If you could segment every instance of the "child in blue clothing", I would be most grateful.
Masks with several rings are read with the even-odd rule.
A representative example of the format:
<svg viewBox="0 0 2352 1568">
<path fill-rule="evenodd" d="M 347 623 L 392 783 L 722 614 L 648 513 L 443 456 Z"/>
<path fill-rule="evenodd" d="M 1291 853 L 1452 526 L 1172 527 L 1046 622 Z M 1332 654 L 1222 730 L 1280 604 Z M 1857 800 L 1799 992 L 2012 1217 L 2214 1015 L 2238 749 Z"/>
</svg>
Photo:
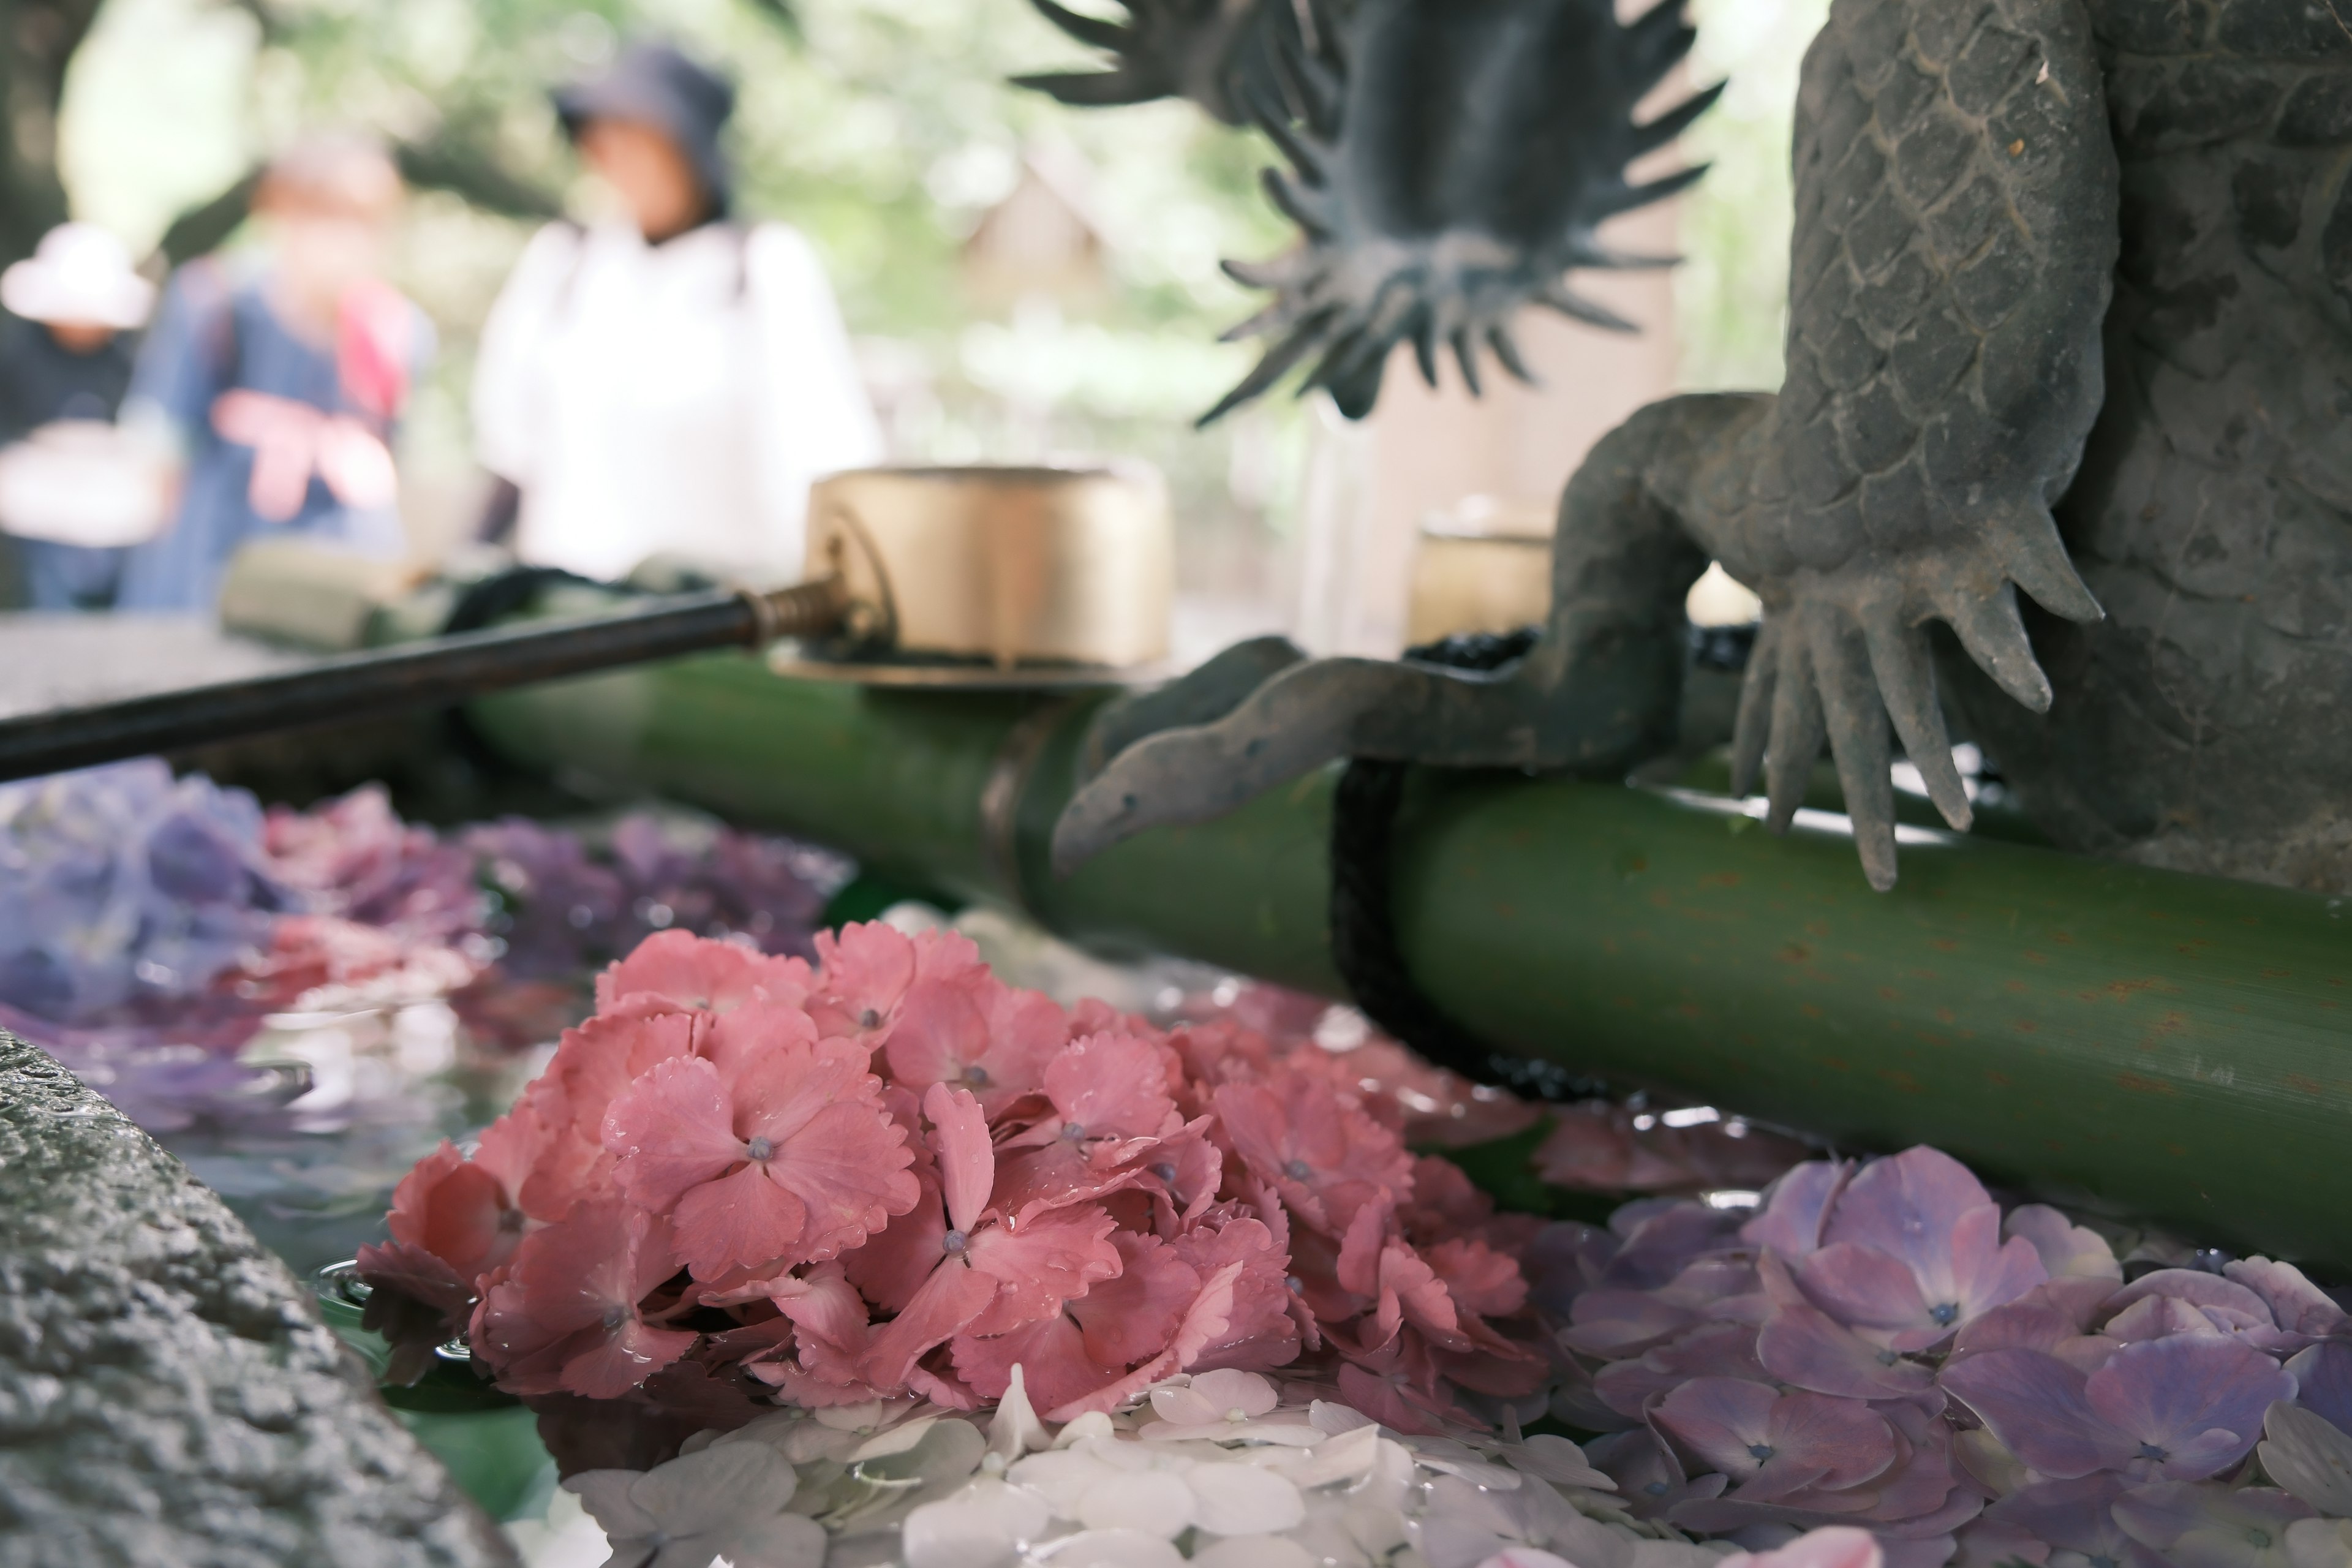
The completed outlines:
<svg viewBox="0 0 2352 1568">
<path fill-rule="evenodd" d="M 328 139 L 304 144 L 270 165 L 254 201 L 268 240 L 258 259 L 206 259 L 181 268 L 142 350 L 122 419 L 167 437 L 181 457 L 182 488 L 173 522 L 160 537 L 132 549 L 123 569 L 118 608 L 150 611 L 211 609 L 229 557 L 251 538 L 293 532 L 387 559 L 404 553 L 392 446 L 411 387 L 432 353 L 432 330 L 424 314 L 382 279 L 385 250 L 404 194 L 399 175 L 382 148 L 358 140 Z"/>
</svg>

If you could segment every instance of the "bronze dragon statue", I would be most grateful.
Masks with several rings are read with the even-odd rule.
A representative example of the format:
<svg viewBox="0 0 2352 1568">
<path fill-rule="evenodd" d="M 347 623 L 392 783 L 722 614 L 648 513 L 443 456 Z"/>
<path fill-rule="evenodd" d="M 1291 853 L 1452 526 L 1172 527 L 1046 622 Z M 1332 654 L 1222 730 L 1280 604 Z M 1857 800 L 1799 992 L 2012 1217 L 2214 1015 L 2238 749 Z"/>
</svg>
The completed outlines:
<svg viewBox="0 0 2352 1568">
<path fill-rule="evenodd" d="M 1955 828 L 1971 814 L 1948 742 L 1947 703 L 2062 847 L 2333 891 L 2352 889 L 2352 802 L 2345 718 L 2352 680 L 2352 35 L 2341 0 L 1837 0 L 1804 65 L 1793 155 L 1797 196 L 1785 384 L 1777 395 L 1683 396 L 1644 409 L 1596 447 L 1562 498 L 1550 619 L 1524 659 L 1491 674 L 1357 659 L 1311 660 L 1272 640 L 1236 648 L 1182 683 L 1107 713 L 1096 738 L 1101 766 L 1060 822 L 1055 854 L 1066 868 L 1148 826 L 1209 818 L 1335 757 L 1616 773 L 1672 744 L 1685 650 L 1683 595 L 1711 558 L 1758 592 L 1767 607 L 1738 714 L 1735 773 L 1743 792 L 1761 773 L 1776 827 L 1790 822 L 1824 743 L 1834 757 L 1864 870 L 1883 889 L 1897 875 L 1890 762 L 1897 741 Z M 1566 0 L 1361 0 L 1340 39 L 1360 59 L 1378 54 L 1372 25 L 1411 9 L 1539 7 Z"/>
</svg>

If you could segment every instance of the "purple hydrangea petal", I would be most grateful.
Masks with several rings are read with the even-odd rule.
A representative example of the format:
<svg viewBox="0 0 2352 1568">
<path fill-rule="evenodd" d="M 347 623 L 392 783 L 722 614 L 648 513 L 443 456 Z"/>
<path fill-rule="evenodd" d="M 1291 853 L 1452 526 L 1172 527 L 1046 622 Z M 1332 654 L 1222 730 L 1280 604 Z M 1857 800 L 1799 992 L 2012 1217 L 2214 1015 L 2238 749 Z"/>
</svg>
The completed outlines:
<svg viewBox="0 0 2352 1568">
<path fill-rule="evenodd" d="M 2294 1334 L 2321 1336 L 2342 1333 L 2352 1322 L 2341 1307 L 2294 1266 L 2260 1257 L 2231 1261 L 2224 1268 L 2228 1279 L 2249 1288 L 2265 1302 L 2279 1328 Z"/>
<path fill-rule="evenodd" d="M 1704 1320 L 1699 1312 L 1654 1292 L 1599 1289 L 1579 1296 L 1573 1304 L 1571 1326 L 1561 1332 L 1560 1341 L 1573 1350 L 1612 1360 L 1638 1355 L 1692 1329 Z"/>
<path fill-rule="evenodd" d="M 1952 1362 L 1996 1349 L 2030 1349 L 2054 1355 L 2087 1373 L 2103 1364 L 2118 1346 L 2115 1339 L 2086 1333 L 2087 1325 L 2099 1314 L 2107 1294 L 2106 1281 L 2084 1278 L 2067 1278 L 2046 1282 L 2020 1299 L 1969 1321 L 1957 1335 L 1948 1358 Z"/>
<path fill-rule="evenodd" d="M 2087 1402 L 2085 1373 L 2046 1353 L 2028 1349 L 1992 1350 L 1944 1368 L 1939 1384 L 1969 1407 L 2007 1447 L 2032 1468 L 2053 1479 L 2074 1479 L 2102 1470 L 2120 1468 L 2137 1456 L 2137 1444 L 2101 1418 Z"/>
<path fill-rule="evenodd" d="M 1955 1224 L 1942 1268 L 1920 1274 L 1921 1288 L 1933 1308 L 1943 1302 L 1951 1304 L 1955 1326 L 2020 1298 L 2049 1279 L 2049 1273 L 2032 1243 L 2022 1237 L 2001 1242 L 1999 1207 L 1989 1204 L 1964 1213 Z"/>
<path fill-rule="evenodd" d="M 1924 1281 L 1948 1266 L 1952 1237 L 1963 1215 L 1992 1202 L 1980 1183 L 1960 1163 L 1935 1149 L 1920 1146 L 1865 1166 L 1838 1197 L 1822 1231 L 1823 1244 L 1849 1242 L 1873 1248 L 1910 1267 Z"/>
<path fill-rule="evenodd" d="M 2121 1266 L 2108 1242 L 2095 1231 L 2075 1225 L 2061 1212 L 2046 1205 L 2030 1205 L 2011 1211 L 2004 1228 L 2006 1236 L 2026 1239 L 2035 1249 L 2051 1279 L 2080 1278 L 2121 1281 Z"/>
<path fill-rule="evenodd" d="M 1755 1474 L 1769 1458 L 1770 1436 L 1770 1416 L 1780 1395 L 1770 1384 L 1727 1378 L 1696 1378 L 1673 1392 L 1658 1405 L 1654 1417 L 1660 1426 L 1713 1468 L 1738 1478 Z"/>
<path fill-rule="evenodd" d="M 1768 1421 L 1768 1440 L 1776 1452 L 1767 1469 L 1777 1464 L 1816 1475 L 1813 1484 L 1827 1489 L 1844 1490 L 1884 1476 L 1898 1457 L 1892 1432 L 1884 1418 L 1861 1401 L 1808 1393 L 1791 1393 L 1774 1402 Z"/>
<path fill-rule="evenodd" d="M 2045 1547 L 2071 1554 L 2084 1563 L 2108 1563 L 2122 1568 L 2160 1568 L 2162 1560 L 2124 1531 L 2115 1519 L 2113 1505 L 2126 1487 L 2120 1476 L 2104 1472 L 2083 1478 L 2041 1483 L 2022 1489 L 1991 1503 L 1983 1515 L 1989 1524 L 2019 1530 Z"/>
<path fill-rule="evenodd" d="M 1756 1356 L 1772 1375 L 1786 1384 L 1816 1393 L 1864 1399 L 1884 1398 L 1918 1393 L 1932 1385 L 1932 1377 L 1927 1368 L 1859 1337 L 1809 1304 L 1794 1303 L 1780 1306 L 1763 1326 L 1756 1341 Z"/>
<path fill-rule="evenodd" d="M 2276 1320 L 2269 1305 L 2259 1293 L 2241 1283 L 2200 1270 L 2171 1268 L 2154 1271 L 2115 1292 L 2107 1305 L 2117 1316 L 2148 1300 L 2175 1300 L 2197 1308 L 2224 1332 L 2275 1326 Z"/>
<path fill-rule="evenodd" d="M 2352 1433 L 2352 1343 L 2332 1340 L 2307 1348 L 2286 1363 L 2286 1369 L 2298 1382 L 2297 1404 L 2329 1421 L 2340 1429 Z"/>
<path fill-rule="evenodd" d="M 1876 1249 L 1847 1241 L 1826 1246 L 1800 1262 L 1793 1271 L 1807 1298 L 1838 1322 L 1885 1339 L 1896 1349 L 1923 1349 L 1950 1332 L 1953 1324 L 1937 1322 L 1912 1269 L 1898 1258 Z"/>
<path fill-rule="evenodd" d="M 2273 1403 L 2294 1397 L 2295 1381 L 2270 1357 L 2236 1340 L 2216 1336 L 2184 1335 L 2125 1346 L 2084 1383 L 2084 1398 L 2096 1416 L 2134 1441 L 2134 1465 L 2155 1469 L 2170 1480 L 2192 1480 L 2213 1475 L 2245 1457 L 2260 1436 L 2263 1415 Z"/>
<path fill-rule="evenodd" d="M 1631 1418 L 1641 1419 L 1653 1397 L 1663 1395 L 1693 1378 L 1706 1376 L 1735 1378 L 1764 1383 L 1771 1377 L 1758 1358 L 1756 1329 L 1744 1323 L 1709 1323 L 1649 1351 L 1637 1359 L 1614 1362 L 1593 1377 L 1595 1394 L 1610 1410 Z"/>
<path fill-rule="evenodd" d="M 1761 1211 L 1743 1226 L 1739 1235 L 1751 1246 L 1769 1249 L 1791 1259 L 1807 1256 L 1821 1245 L 1822 1226 L 1831 1206 L 1852 1176 L 1853 1167 L 1846 1162 L 1811 1162 L 1796 1166 L 1773 1184 Z"/>
</svg>

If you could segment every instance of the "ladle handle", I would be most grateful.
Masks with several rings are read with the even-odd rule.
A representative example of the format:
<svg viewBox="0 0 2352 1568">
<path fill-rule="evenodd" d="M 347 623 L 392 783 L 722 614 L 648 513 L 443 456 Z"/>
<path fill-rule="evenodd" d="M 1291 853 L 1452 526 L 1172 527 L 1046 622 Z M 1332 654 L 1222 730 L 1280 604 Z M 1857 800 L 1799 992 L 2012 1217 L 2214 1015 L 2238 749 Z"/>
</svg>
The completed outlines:
<svg viewBox="0 0 2352 1568">
<path fill-rule="evenodd" d="M 772 593 L 718 591 L 647 600 L 619 615 L 489 630 L 331 658 L 293 670 L 85 707 L 47 710 L 0 721 L 0 783 L 309 727 L 449 706 L 499 690 L 729 647 L 761 648 L 779 638 L 819 636 L 840 626 L 848 604 L 836 580 L 828 579 Z"/>
</svg>

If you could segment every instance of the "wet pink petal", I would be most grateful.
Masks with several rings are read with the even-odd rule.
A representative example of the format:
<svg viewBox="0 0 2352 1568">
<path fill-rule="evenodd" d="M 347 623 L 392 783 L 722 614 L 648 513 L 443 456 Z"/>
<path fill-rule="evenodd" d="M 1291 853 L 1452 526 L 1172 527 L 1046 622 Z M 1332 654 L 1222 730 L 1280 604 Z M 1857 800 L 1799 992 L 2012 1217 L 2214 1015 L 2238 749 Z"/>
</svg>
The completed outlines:
<svg viewBox="0 0 2352 1568">
<path fill-rule="evenodd" d="M 1105 1363 L 1091 1354 L 1079 1326 L 1064 1313 L 992 1338 L 961 1337 L 953 1342 L 951 1355 L 958 1373 L 973 1390 L 986 1399 L 1001 1399 L 1009 1387 L 1014 1367 L 1020 1367 L 1030 1400 L 1049 1409 L 1077 1400 L 1120 1377 L 1129 1370 L 1125 1362 Z"/>
<path fill-rule="evenodd" d="M 889 1031 L 885 1055 L 894 1081 L 918 1090 L 940 1083 L 970 1090 L 992 1116 L 1042 1088 L 1045 1067 L 1065 1045 L 1067 1021 L 1054 1001 L 1035 992 L 1016 991 L 983 974 L 961 982 L 923 981 L 908 992 Z"/>
<path fill-rule="evenodd" d="M 1300 1220 L 1329 1236 L 1342 1235 L 1363 1205 L 1406 1201 L 1412 1188 L 1412 1159 L 1395 1134 L 1376 1122 L 1323 1077 L 1284 1069 L 1270 1083 L 1228 1084 L 1217 1089 L 1213 1102 L 1234 1150 L 1258 1178 L 1271 1185 Z"/>
<path fill-rule="evenodd" d="M 1234 1369 L 1262 1373 L 1290 1364 L 1301 1352 L 1301 1334 L 1296 1298 L 1288 1282 L 1290 1258 L 1286 1237 L 1260 1218 L 1233 1214 L 1213 1224 L 1202 1223 L 1179 1235 L 1171 1245 L 1174 1254 L 1202 1281 L 1231 1272 L 1231 1300 L 1223 1333 L 1205 1341 L 1187 1363 L 1188 1370 Z M 1088 1297 L 1089 1303 L 1114 1287 L 1099 1286 Z M 1279 1205 L 1273 1205 L 1274 1218 L 1280 1220 Z"/>
<path fill-rule="evenodd" d="M 2295 1381 L 2271 1358 L 2237 1341 L 2221 1337 L 2182 1336 L 2126 1346 L 2086 1381 L 2085 1399 L 2096 1415 L 2134 1441 L 2136 1468 L 2152 1471 L 2168 1480 L 2194 1480 L 2216 1474 L 2243 1458 L 2262 1435 L 2263 1417 L 2273 1402 L 2294 1397 Z"/>
<path fill-rule="evenodd" d="M 1161 1353 L 1174 1338 L 1186 1312 L 1202 1289 L 1202 1275 L 1171 1246 L 1152 1237 L 1119 1230 L 1110 1238 L 1120 1258 L 1119 1274 L 1092 1286 L 1082 1298 L 1068 1302 L 1066 1312 L 1082 1332 L 1087 1355 L 1094 1364 L 1120 1373 Z"/>
<path fill-rule="evenodd" d="M 1094 1283 L 1115 1277 L 1119 1268 L 1118 1253 L 1108 1238 L 1117 1223 L 1100 1208 L 1083 1206 L 1049 1212 L 1015 1230 L 1008 1225 L 988 1224 L 971 1232 L 966 1254 L 972 1271 L 997 1283 L 994 1301 L 970 1331 L 980 1334 L 999 1333 L 1059 1312 L 1063 1303 L 1086 1293 Z"/>
<path fill-rule="evenodd" d="M 844 1255 L 842 1262 L 847 1277 L 868 1300 L 887 1314 L 902 1312 L 945 1255 L 943 1243 L 950 1227 L 933 1173 L 927 1170 L 920 1173 L 919 1202 L 907 1215 L 896 1218 L 864 1246 Z"/>
<path fill-rule="evenodd" d="M 1917 1346 L 1904 1342 L 1925 1332 L 1940 1336 L 1957 1322 L 1937 1323 L 1912 1270 L 1897 1258 L 1877 1249 L 1851 1243 L 1834 1243 L 1799 1261 L 1795 1274 L 1806 1296 L 1838 1321 L 1858 1330 L 1871 1331 L 1900 1349 L 1924 1348 L 1933 1338 Z"/>
<path fill-rule="evenodd" d="M 994 1157 L 985 1117 L 973 1095 L 935 1084 L 925 1093 L 925 1114 L 933 1125 L 932 1144 L 938 1155 L 941 1193 L 950 1229 L 968 1233 L 977 1226 L 988 1202 L 994 1181 Z"/>
<path fill-rule="evenodd" d="M 1517 1312 L 1526 1303 L 1528 1288 L 1516 1258 L 1496 1251 L 1481 1239 L 1459 1239 L 1440 1242 L 1422 1253 L 1461 1311 L 1483 1317 L 1508 1317 Z"/>
<path fill-rule="evenodd" d="M 768 957 L 750 949 L 672 930 L 649 937 L 631 954 L 599 975 L 595 984 L 598 1010 L 606 1013 L 630 997 L 651 995 L 680 1008 L 725 1011 L 763 995 L 796 1005 L 805 994 L 814 975 L 808 964 L 797 959 Z"/>
<path fill-rule="evenodd" d="M 1147 1042 L 1122 1035 L 1104 1034 L 1074 1042 L 1055 1058 L 1045 1071 L 1045 1090 L 1062 1119 L 1064 1138 L 1139 1140 L 1168 1137 L 1182 1124 L 1168 1092 L 1161 1052 Z"/>
<path fill-rule="evenodd" d="M 477 1311 L 473 1332 L 476 1349 L 497 1372 L 501 1386 L 526 1395 L 566 1391 L 592 1397 L 616 1397 L 692 1348 L 698 1335 L 651 1328 L 639 1316 L 639 1302 L 675 1273 L 678 1265 L 664 1221 L 609 1201 L 583 1206 L 571 1218 L 525 1237 L 509 1267 L 494 1276 Z"/>
<path fill-rule="evenodd" d="M 698 1057 L 661 1062 L 614 1103 L 604 1122 L 604 1145 L 617 1159 L 614 1179 L 633 1202 L 656 1212 L 670 1211 L 687 1192 L 724 1173 L 745 1158 L 745 1143 L 735 1135 L 733 1101 L 717 1067 Z M 780 1246 L 742 1261 L 774 1256 L 784 1248 Z M 782 1237 L 785 1246 L 798 1237 Z"/>
<path fill-rule="evenodd" d="M 675 1209 L 682 1253 L 698 1279 L 712 1279 L 733 1268 L 775 1259 L 787 1268 L 858 1246 L 892 1215 L 910 1210 L 919 1194 L 904 1130 L 882 1108 L 879 1081 L 866 1072 L 864 1052 L 839 1041 L 812 1042 L 800 1031 L 785 1031 L 729 1075 L 701 1058 L 663 1062 L 614 1105 L 605 1121 L 605 1145 L 616 1156 L 615 1179 L 633 1201 L 657 1211 Z M 695 1195 L 715 1183 L 725 1192 Z"/>
<path fill-rule="evenodd" d="M 446 1141 L 406 1174 L 395 1188 L 387 1226 L 394 1240 L 432 1255 L 468 1283 L 508 1261 L 520 1239 L 527 1218 L 499 1179 L 483 1163 L 468 1160 Z"/>
<path fill-rule="evenodd" d="M 731 1174 L 696 1185 L 678 1200 L 673 1213 L 681 1255 L 691 1260 L 726 1260 L 716 1267 L 780 1258 L 795 1250 L 809 1228 L 807 1210 L 798 1196 L 772 1180 L 765 1166 L 745 1163 Z"/>
<path fill-rule="evenodd" d="M 966 1331 L 987 1309 L 996 1295 L 996 1281 L 956 1262 L 934 1268 L 902 1312 L 876 1332 L 857 1369 L 876 1387 L 886 1390 L 905 1389 L 917 1360 Z"/>
<path fill-rule="evenodd" d="M 2120 1469 L 2137 1457 L 2137 1444 L 2101 1417 L 2087 1400 L 2085 1373 L 2052 1355 L 2032 1350 L 2010 1349 L 1987 1352 L 1946 1367 L 1938 1377 L 1941 1386 L 1966 1404 L 2008 1448 L 2036 1471 L 2056 1479 L 2075 1479 L 2099 1470 Z"/>
</svg>

